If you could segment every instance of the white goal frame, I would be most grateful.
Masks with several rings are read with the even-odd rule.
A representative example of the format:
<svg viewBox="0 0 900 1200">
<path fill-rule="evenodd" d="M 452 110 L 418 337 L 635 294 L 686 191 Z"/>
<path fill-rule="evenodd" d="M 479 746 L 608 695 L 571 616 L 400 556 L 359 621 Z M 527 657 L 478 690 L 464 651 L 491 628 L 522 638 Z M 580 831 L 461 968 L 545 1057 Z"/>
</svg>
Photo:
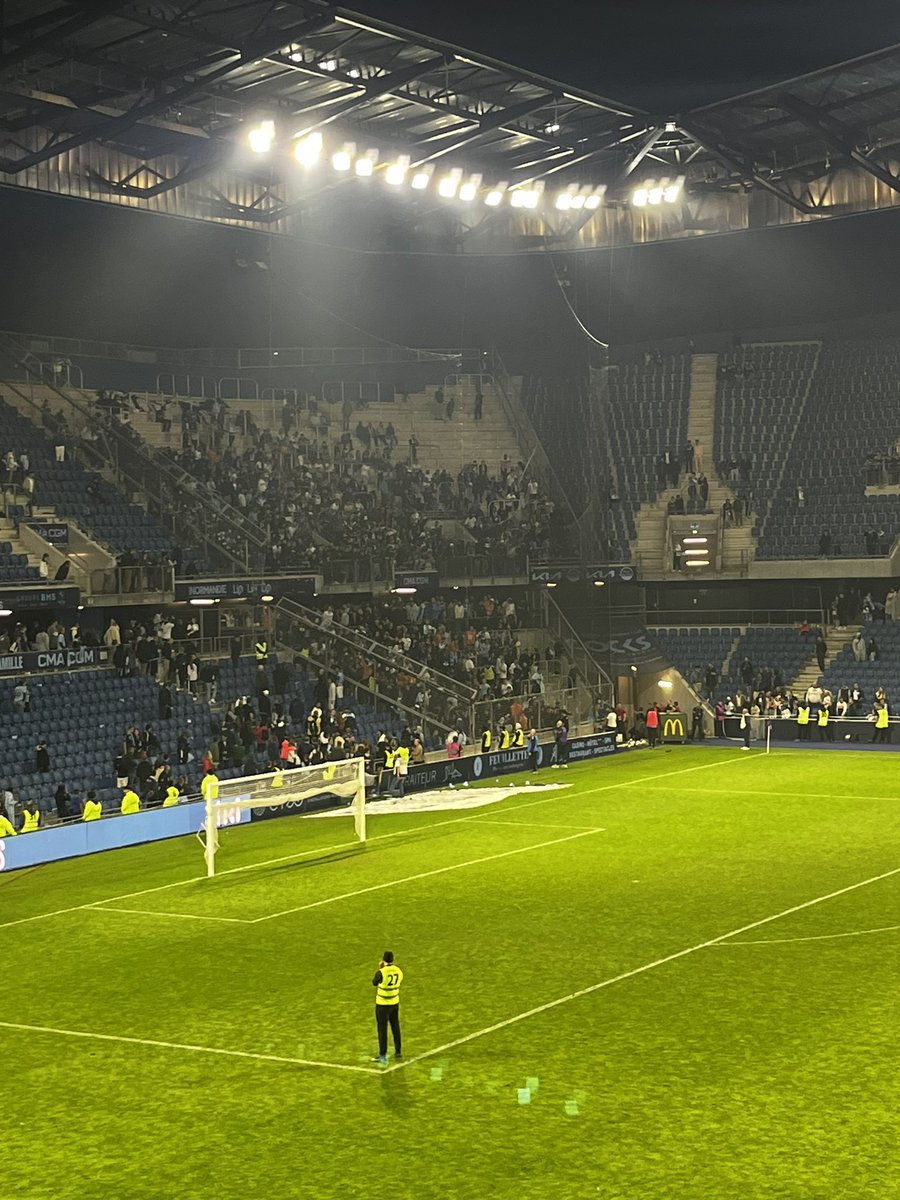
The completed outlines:
<svg viewBox="0 0 900 1200">
<path fill-rule="evenodd" d="M 235 813 L 245 809 L 272 808 L 330 793 L 348 801 L 347 812 L 352 814 L 356 836 L 363 843 L 366 839 L 365 759 L 354 758 L 224 780 L 206 788 L 205 809 L 205 822 L 201 832 L 208 878 L 214 877 L 216 855 L 219 848 L 219 829 L 237 824 Z"/>
</svg>

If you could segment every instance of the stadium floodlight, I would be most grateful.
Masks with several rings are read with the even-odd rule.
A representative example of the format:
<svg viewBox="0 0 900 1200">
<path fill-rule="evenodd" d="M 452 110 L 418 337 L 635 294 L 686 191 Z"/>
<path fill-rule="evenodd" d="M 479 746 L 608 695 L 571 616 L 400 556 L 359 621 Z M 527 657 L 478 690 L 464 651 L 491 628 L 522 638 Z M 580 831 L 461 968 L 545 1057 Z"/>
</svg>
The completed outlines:
<svg viewBox="0 0 900 1200">
<path fill-rule="evenodd" d="M 489 190 L 485 197 L 485 204 L 490 207 L 496 207 L 502 204 L 505 194 L 506 196 L 507 186 L 505 182 L 497 185 Z"/>
<path fill-rule="evenodd" d="M 296 63 L 300 63 L 304 61 L 304 54 L 302 49 L 296 49 L 289 54 L 290 61 Z"/>
<path fill-rule="evenodd" d="M 663 191 L 663 198 L 666 203 L 676 203 L 682 194 L 684 182 L 684 176 L 679 176 L 675 181 L 665 181 L 665 185 Z"/>
<path fill-rule="evenodd" d="M 264 603 L 269 603 L 274 601 L 274 595 L 270 593 L 266 593 L 259 597 L 260 601 Z"/>
<path fill-rule="evenodd" d="M 572 197 L 571 208 L 578 211 L 584 207 L 587 198 L 587 194 L 586 190 L 582 189 L 575 192 Z"/>
<path fill-rule="evenodd" d="M 648 189 L 644 187 L 638 187 L 632 192 L 631 201 L 632 205 L 636 207 L 643 207 L 647 205 L 648 201 Z"/>
<path fill-rule="evenodd" d="M 552 134 L 560 132 L 560 125 L 557 120 L 544 127 L 544 134 Z"/>
<path fill-rule="evenodd" d="M 430 183 L 434 169 L 432 164 L 426 164 L 416 168 L 409 185 L 416 190 L 426 190 Z"/>
<path fill-rule="evenodd" d="M 360 78 L 361 72 L 359 69 L 354 67 L 348 70 L 348 76 L 355 79 Z"/>
<path fill-rule="evenodd" d="M 413 586 L 400 586 L 393 589 L 393 593 L 400 595 L 411 595 L 416 594 L 417 588 Z"/>
<path fill-rule="evenodd" d="M 402 155 L 394 162 L 387 165 L 385 171 L 385 181 L 392 186 L 399 186 L 404 183 L 409 166 L 410 158 L 406 155 Z"/>
<path fill-rule="evenodd" d="M 600 185 L 591 192 L 585 199 L 584 205 L 587 210 L 596 210 L 601 204 L 606 191 L 605 185 Z"/>
<path fill-rule="evenodd" d="M 217 602 L 215 598 L 203 597 L 194 597 L 188 602 L 193 606 L 204 607 L 213 605 Z"/>
<path fill-rule="evenodd" d="M 481 174 L 472 174 L 459 186 L 458 197 L 459 200 L 466 203 L 473 201 L 476 197 L 481 184 L 482 178 Z"/>
<path fill-rule="evenodd" d="M 318 810 L 330 799 L 344 807 L 353 818 L 355 832 L 359 841 L 366 841 L 365 786 L 365 761 L 361 757 L 221 781 L 205 788 L 206 818 L 199 835 L 204 846 L 207 878 L 215 875 L 216 856 L 220 848 L 219 829 L 239 826 L 242 811 L 248 809 L 282 808 L 293 814 L 306 810 Z"/>
<path fill-rule="evenodd" d="M 371 177 L 378 157 L 378 151 L 375 149 L 369 149 L 366 153 L 358 158 L 355 163 L 355 171 L 358 177 Z"/>
<path fill-rule="evenodd" d="M 516 188 L 511 192 L 510 201 L 512 207 L 517 208 L 535 209 L 538 205 L 541 194 L 541 189 L 537 186 L 530 188 Z"/>
<path fill-rule="evenodd" d="M 332 166 L 335 171 L 342 172 L 347 172 L 351 170 L 355 153 L 355 144 L 351 143 L 347 143 L 332 154 Z"/>
<path fill-rule="evenodd" d="M 260 155 L 268 153 L 271 149 L 275 139 L 275 122 L 268 119 L 262 121 L 248 131 L 247 140 L 252 152 Z"/>
<path fill-rule="evenodd" d="M 294 156 L 299 165 L 306 167 L 314 167 L 318 162 L 322 153 L 323 143 L 322 134 L 318 130 L 296 140 L 294 147 Z"/>
<path fill-rule="evenodd" d="M 557 194 L 555 202 L 555 207 L 561 211 L 567 211 L 574 207 L 579 207 L 573 204 L 578 195 L 578 186 L 573 184 L 569 186 L 566 190 Z"/>
<path fill-rule="evenodd" d="M 458 169 L 453 169 L 441 178 L 438 183 L 438 195 L 447 199 L 451 199 L 456 196 L 460 183 L 462 172 Z"/>
<path fill-rule="evenodd" d="M 658 205 L 662 202 L 663 194 L 663 188 L 659 185 L 654 185 L 647 189 L 647 203 L 652 206 Z"/>
<path fill-rule="evenodd" d="M 336 71 L 338 64 L 337 60 L 333 58 L 329 58 L 323 60 L 318 64 L 321 70 L 329 72 Z"/>
</svg>

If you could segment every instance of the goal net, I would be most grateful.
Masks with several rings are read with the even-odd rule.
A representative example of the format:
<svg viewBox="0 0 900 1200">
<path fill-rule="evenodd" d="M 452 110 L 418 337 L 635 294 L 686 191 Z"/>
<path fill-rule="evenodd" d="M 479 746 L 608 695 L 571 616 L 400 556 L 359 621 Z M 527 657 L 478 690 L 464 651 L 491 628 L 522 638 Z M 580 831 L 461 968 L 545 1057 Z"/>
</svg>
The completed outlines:
<svg viewBox="0 0 900 1200">
<path fill-rule="evenodd" d="M 284 809 L 285 813 L 304 813 L 327 807 L 345 807 L 353 816 L 355 832 L 360 842 L 366 839 L 365 808 L 365 762 L 361 757 L 263 774 L 224 780 L 205 788 L 206 818 L 202 833 L 208 877 L 214 876 L 216 855 L 219 848 L 219 832 L 222 828 L 239 823 L 241 810 Z"/>
</svg>

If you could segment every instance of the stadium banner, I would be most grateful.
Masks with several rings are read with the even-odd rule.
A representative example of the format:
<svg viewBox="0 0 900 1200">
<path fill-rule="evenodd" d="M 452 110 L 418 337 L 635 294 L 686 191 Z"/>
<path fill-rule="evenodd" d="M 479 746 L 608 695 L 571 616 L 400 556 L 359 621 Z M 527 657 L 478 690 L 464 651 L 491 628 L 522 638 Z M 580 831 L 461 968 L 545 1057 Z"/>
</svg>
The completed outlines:
<svg viewBox="0 0 900 1200">
<path fill-rule="evenodd" d="M 512 748 L 506 750 L 464 757 L 456 760 L 445 760 L 410 766 L 405 785 L 405 794 L 462 785 L 528 769 L 529 757 L 527 748 Z M 266 820 L 288 815 L 301 815 L 325 808 L 345 805 L 346 801 L 334 795 L 324 793 L 309 800 L 287 800 L 283 805 L 251 809 L 253 821 Z M 572 738 L 569 745 L 569 762 L 575 762 L 611 754 L 616 751 L 616 734 L 610 731 Z M 538 766 L 546 768 L 556 762 L 557 749 L 551 738 L 540 743 Z M 382 781 L 386 790 L 388 776 Z"/>
<path fill-rule="evenodd" d="M 661 727 L 661 739 L 663 743 L 682 744 L 688 739 L 684 714 L 678 713 L 660 713 Z"/>
<path fill-rule="evenodd" d="M 67 523 L 38 522 L 28 521 L 28 527 L 49 544 L 56 546 L 69 545 L 69 527 Z"/>
<path fill-rule="evenodd" d="M 427 570 L 422 571 L 395 572 L 393 578 L 395 590 L 399 588 L 430 589 L 435 591 L 440 585 L 438 572 Z"/>
<path fill-rule="evenodd" d="M 31 673 L 71 670 L 75 668 L 95 667 L 109 664 L 111 651 L 105 647 L 78 647 L 51 651 L 12 653 L 0 655 L 0 675 Z"/>
<path fill-rule="evenodd" d="M 175 582 L 175 601 L 198 599 L 217 600 L 258 599 L 268 595 L 275 599 L 287 595 L 301 595 L 312 596 L 319 589 L 316 575 L 282 578 L 270 578 L 266 580 L 241 578 L 190 579 Z"/>
<path fill-rule="evenodd" d="M 629 564 L 594 564 L 583 567 L 579 565 L 571 565 L 556 563 L 537 563 L 529 565 L 529 580 L 534 583 L 569 583 L 573 584 L 584 583 L 634 583 L 637 578 L 636 568 Z"/>
<path fill-rule="evenodd" d="M 0 839 L 0 873 L 36 866 L 42 864 L 130 846 L 198 833 L 205 824 L 206 806 L 202 800 L 166 808 L 154 809 L 126 816 L 116 815 L 88 822 L 80 821 Z M 251 820 L 249 809 L 223 808 L 217 814 L 217 824 L 222 827 L 245 823 Z"/>
<path fill-rule="evenodd" d="M 18 610 L 40 608 L 76 608 L 80 601 L 80 589 L 75 586 L 36 585 L 32 587 L 23 586 L 12 590 L 3 589 L 0 593 L 0 608 Z"/>
</svg>

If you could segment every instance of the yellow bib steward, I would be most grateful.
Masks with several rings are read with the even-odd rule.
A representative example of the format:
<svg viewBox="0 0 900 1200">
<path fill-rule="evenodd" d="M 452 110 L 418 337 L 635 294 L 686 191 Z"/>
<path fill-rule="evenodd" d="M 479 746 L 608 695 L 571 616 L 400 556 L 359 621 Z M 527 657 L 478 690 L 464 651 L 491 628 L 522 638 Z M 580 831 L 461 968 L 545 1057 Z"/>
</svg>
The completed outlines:
<svg viewBox="0 0 900 1200">
<path fill-rule="evenodd" d="M 808 725 L 810 717 L 810 709 L 809 705 L 804 706 L 802 705 L 798 707 L 797 716 L 797 724 L 803 726 Z"/>
<path fill-rule="evenodd" d="M 375 1004 L 380 1005 L 399 1005 L 400 989 L 403 979 L 403 971 L 393 963 L 381 968 L 382 982 L 377 986 Z"/>
</svg>

